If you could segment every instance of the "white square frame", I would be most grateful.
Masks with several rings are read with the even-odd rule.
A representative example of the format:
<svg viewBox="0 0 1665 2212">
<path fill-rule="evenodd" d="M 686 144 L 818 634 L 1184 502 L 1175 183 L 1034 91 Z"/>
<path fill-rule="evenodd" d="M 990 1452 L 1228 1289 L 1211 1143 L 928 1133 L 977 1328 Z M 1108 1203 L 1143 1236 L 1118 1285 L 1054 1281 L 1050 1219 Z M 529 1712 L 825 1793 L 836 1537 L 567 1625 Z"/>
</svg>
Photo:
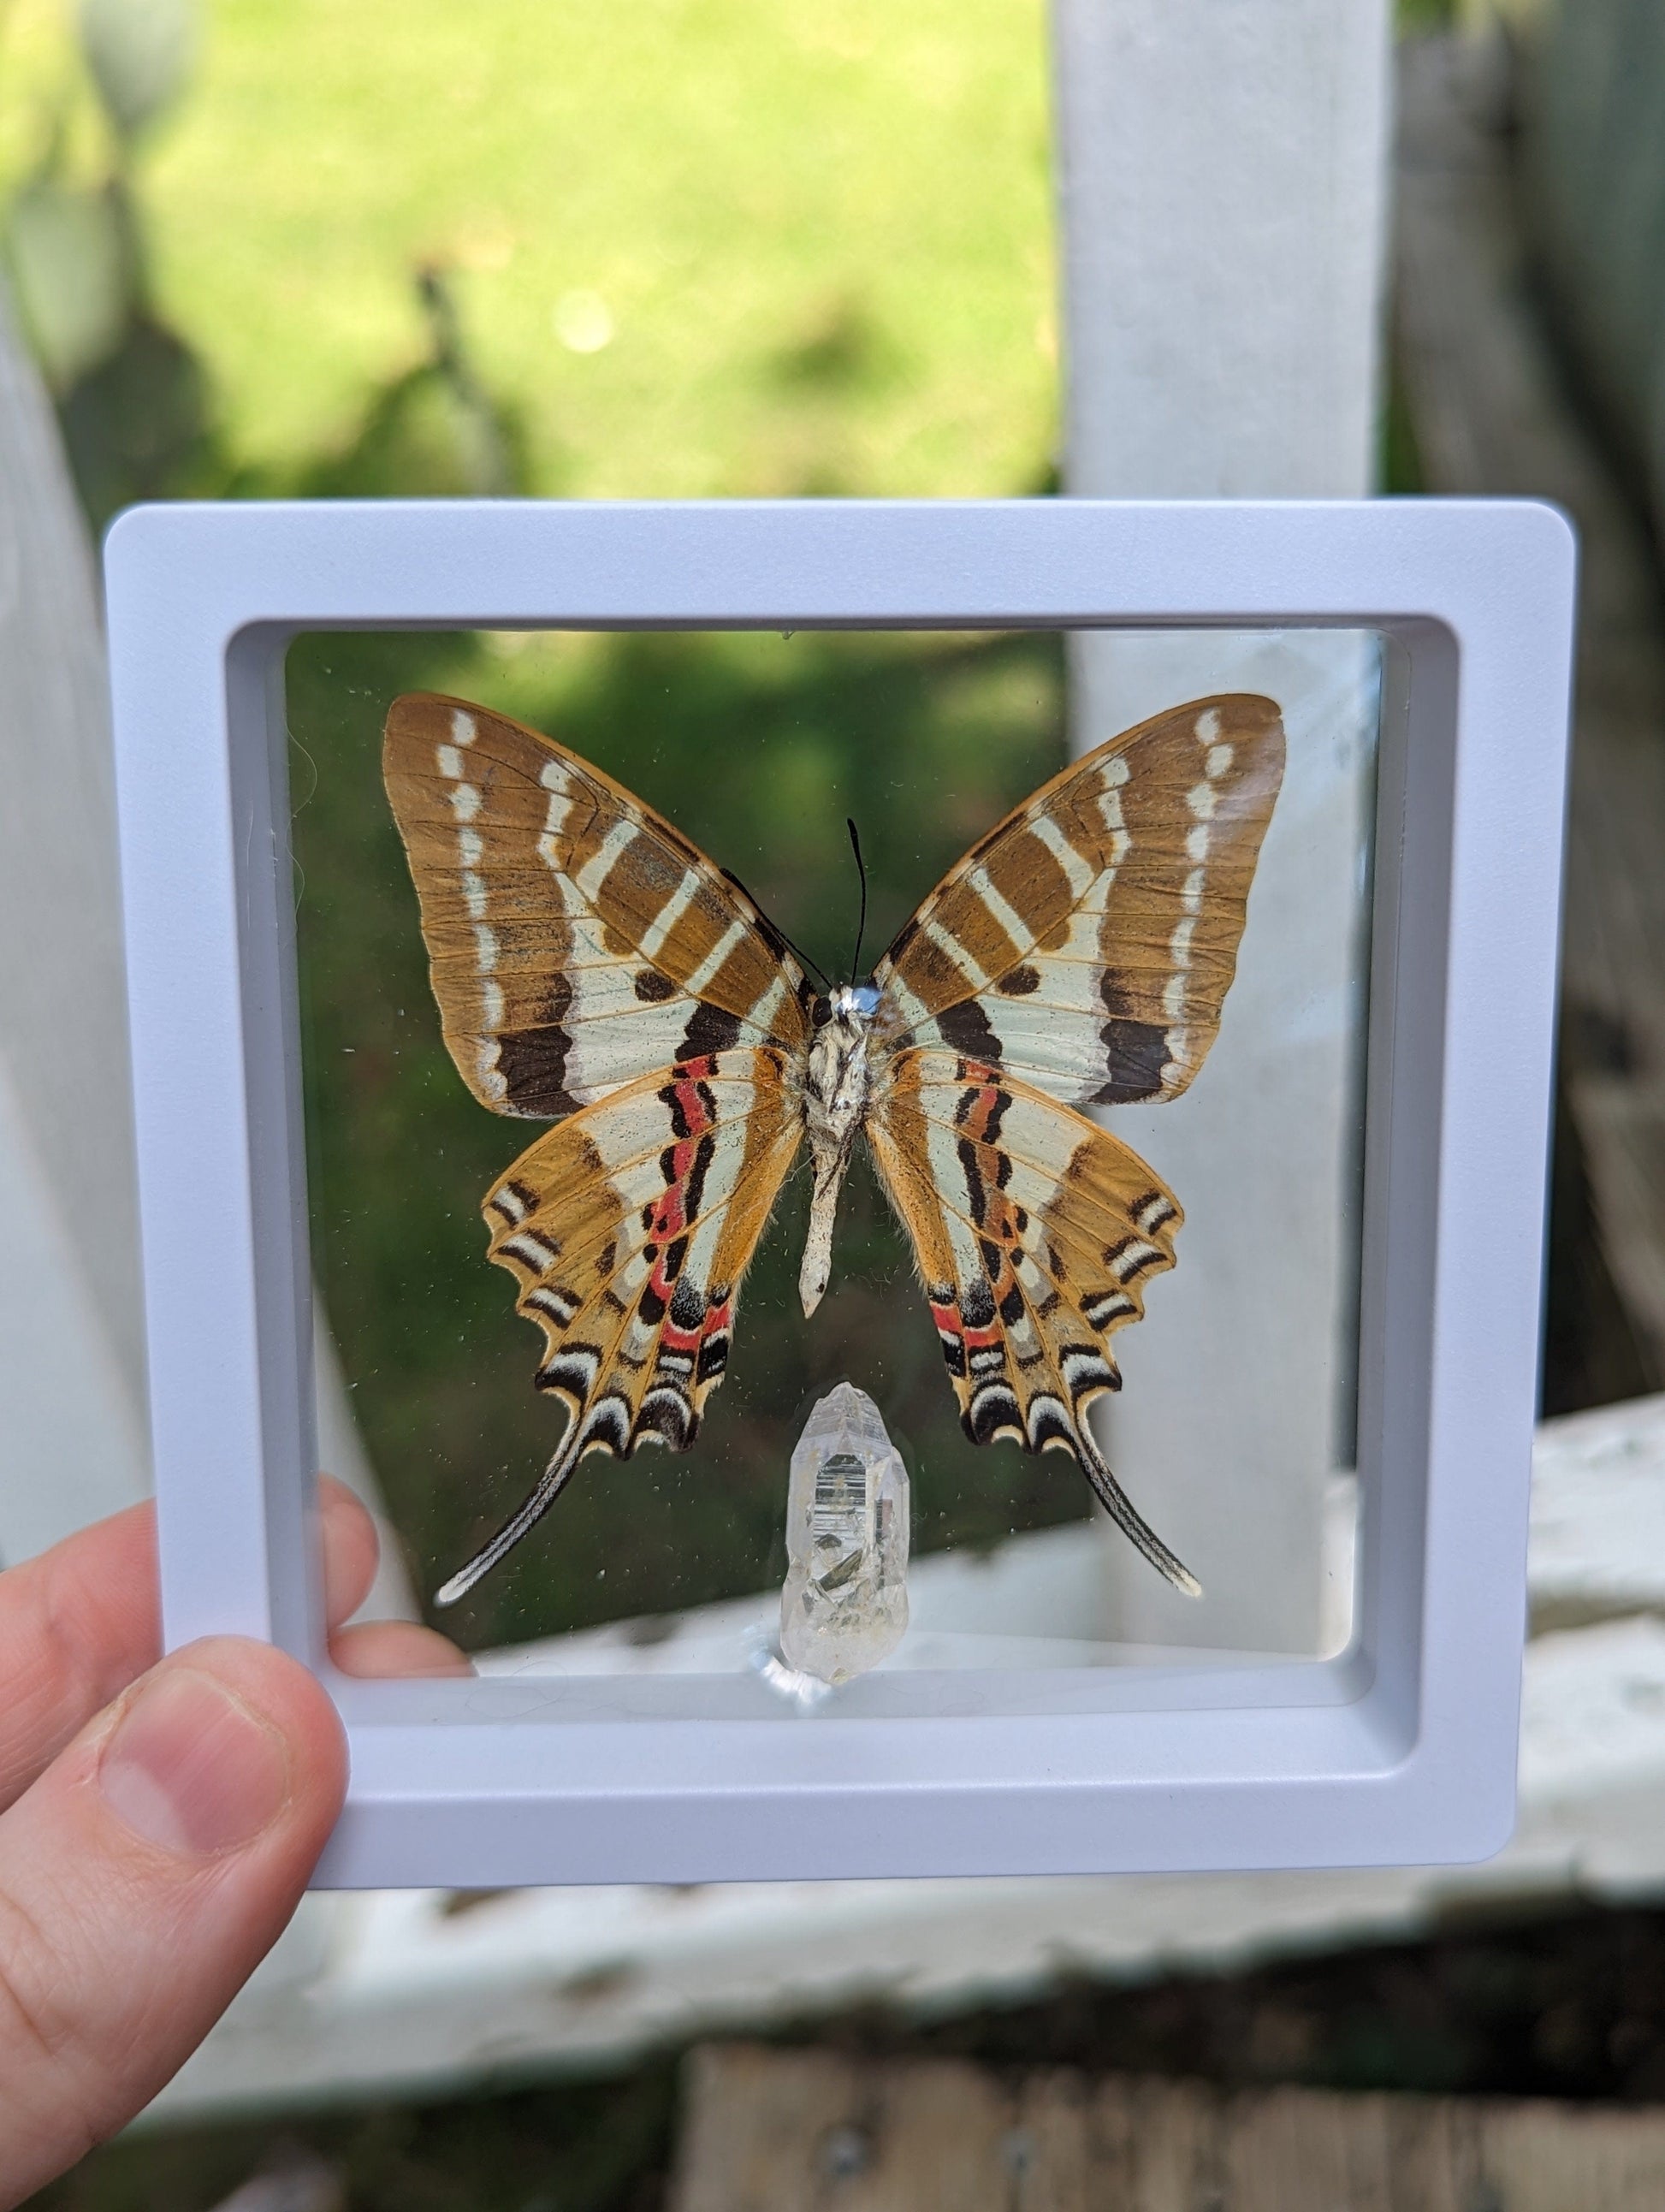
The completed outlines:
<svg viewBox="0 0 1665 2212">
<path fill-rule="evenodd" d="M 337 1701 L 351 1743 L 349 1799 L 317 1876 L 320 1885 L 443 1885 L 1241 1869 L 1454 1862 L 1490 1855 L 1513 1825 L 1574 600 L 1575 542 L 1557 510 L 1528 501 L 1121 502 L 437 503 L 434 501 L 153 507 L 119 518 L 105 552 L 166 1643 L 229 1632 L 275 1641 L 313 1663 Z M 1000 1675 L 908 1673 L 869 1677 L 809 1719 L 726 1677 L 352 1683 L 322 1660 L 313 1556 L 308 1258 L 284 757 L 283 653 L 301 631 L 394 628 L 817 628 L 1329 627 L 1376 630 L 1389 641 L 1379 781 L 1360 1357 L 1361 1567 L 1354 1645 L 1340 1658 Z"/>
</svg>

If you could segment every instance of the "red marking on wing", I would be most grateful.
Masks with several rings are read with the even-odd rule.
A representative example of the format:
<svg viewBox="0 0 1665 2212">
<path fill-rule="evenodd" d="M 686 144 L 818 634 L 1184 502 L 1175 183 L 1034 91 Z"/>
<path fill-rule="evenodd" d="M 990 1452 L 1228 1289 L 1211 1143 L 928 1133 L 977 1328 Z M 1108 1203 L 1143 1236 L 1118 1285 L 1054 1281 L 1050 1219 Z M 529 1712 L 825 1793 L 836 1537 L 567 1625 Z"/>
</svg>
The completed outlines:
<svg viewBox="0 0 1665 2212">
<path fill-rule="evenodd" d="M 684 1201 L 701 1137 L 715 1126 L 700 1088 L 712 1072 L 713 1061 L 708 1057 L 678 1064 L 670 1089 L 689 1134 L 676 1140 L 671 1148 L 671 1176 L 654 1214 L 651 1233 L 656 1239 L 673 1239 L 689 1226 Z"/>
<path fill-rule="evenodd" d="M 665 1316 L 660 1326 L 661 1347 L 694 1359 L 708 1338 L 727 1330 L 732 1316 L 732 1297 L 705 1311 L 700 1322 L 685 1328 L 672 1320 L 670 1310 L 677 1283 L 665 1267 L 669 1250 L 690 1228 L 687 1199 L 700 1145 L 717 1126 L 702 1087 L 715 1071 L 712 1056 L 702 1056 L 678 1063 L 669 1089 L 686 1135 L 678 1138 L 670 1149 L 670 1178 L 654 1212 L 649 1236 L 659 1247 L 649 1279 L 649 1286 L 659 1301 Z"/>
</svg>

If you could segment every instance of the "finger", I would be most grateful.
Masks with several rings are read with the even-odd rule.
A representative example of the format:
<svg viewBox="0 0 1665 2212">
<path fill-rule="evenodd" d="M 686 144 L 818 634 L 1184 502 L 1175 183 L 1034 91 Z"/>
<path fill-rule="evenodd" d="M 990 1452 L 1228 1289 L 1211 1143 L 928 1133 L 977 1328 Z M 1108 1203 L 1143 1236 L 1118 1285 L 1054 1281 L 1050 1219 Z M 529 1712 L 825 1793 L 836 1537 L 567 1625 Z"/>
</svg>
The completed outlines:
<svg viewBox="0 0 1665 2212">
<path fill-rule="evenodd" d="M 0 1808 L 10 1803 L 88 1720 L 160 1656 L 154 1511 L 149 1504 L 136 1506 L 75 1534 L 43 1554 L 0 1575 L 0 1681 L 7 1686 L 0 1706 Z"/>
<path fill-rule="evenodd" d="M 373 1516 L 354 1493 L 333 1477 L 320 1476 L 318 1492 L 319 1510 L 326 1626 L 331 1632 L 345 1622 L 364 1601 L 374 1579 L 380 1554 L 380 1540 Z"/>
<path fill-rule="evenodd" d="M 154 1510 L 145 1503 L 76 1533 L 36 1558 L 0 1575 L 0 1809 L 11 1803 L 93 1716 L 157 1661 L 161 1651 Z M 344 1486 L 325 1476 L 319 1490 L 327 1619 L 334 1628 L 361 1604 L 375 1572 L 377 1539 L 372 1517 Z"/>
<path fill-rule="evenodd" d="M 413 1622 L 366 1623 L 338 1632 L 331 1640 L 331 1657 L 343 1674 L 362 1678 L 410 1676 L 471 1675 L 474 1670 L 467 1656 L 442 1634 Z"/>
<path fill-rule="evenodd" d="M 0 1820 L 0 2206 L 13 2205 L 129 2119 L 179 2068 L 286 1924 L 340 1808 L 345 1786 L 345 1749 L 337 1718 L 321 1686 L 297 1662 L 269 1646 L 218 1638 L 173 1654 L 88 1728 Z"/>
</svg>

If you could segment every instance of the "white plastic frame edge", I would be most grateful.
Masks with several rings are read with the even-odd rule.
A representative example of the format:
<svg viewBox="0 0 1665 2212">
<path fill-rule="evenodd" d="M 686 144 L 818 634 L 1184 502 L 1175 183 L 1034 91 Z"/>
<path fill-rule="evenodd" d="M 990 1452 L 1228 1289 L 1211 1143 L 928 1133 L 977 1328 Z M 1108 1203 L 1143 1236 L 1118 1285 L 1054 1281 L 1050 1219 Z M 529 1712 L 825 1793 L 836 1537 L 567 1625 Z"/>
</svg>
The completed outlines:
<svg viewBox="0 0 1665 2212">
<path fill-rule="evenodd" d="M 276 1641 L 318 1667 L 349 1729 L 352 1783 L 319 1884 L 447 1886 L 1430 1863 L 1488 1856 L 1512 1826 L 1574 596 L 1575 541 L 1557 510 L 1528 501 L 636 503 L 406 502 L 155 507 L 119 517 L 105 550 L 166 1642 L 231 1632 Z M 580 1714 L 529 1681 L 354 1685 L 320 1662 L 312 1544 L 308 1279 L 288 860 L 282 656 L 296 633 L 329 628 L 1161 626 L 1371 628 L 1388 637 L 1371 1004 L 1359 1430 L 1365 1501 L 1357 1644 L 1341 1661 L 1035 1677 L 1004 1711 L 955 1676 L 870 1677 L 868 1699 L 809 1722 L 631 1715 L 617 1684 Z"/>
</svg>

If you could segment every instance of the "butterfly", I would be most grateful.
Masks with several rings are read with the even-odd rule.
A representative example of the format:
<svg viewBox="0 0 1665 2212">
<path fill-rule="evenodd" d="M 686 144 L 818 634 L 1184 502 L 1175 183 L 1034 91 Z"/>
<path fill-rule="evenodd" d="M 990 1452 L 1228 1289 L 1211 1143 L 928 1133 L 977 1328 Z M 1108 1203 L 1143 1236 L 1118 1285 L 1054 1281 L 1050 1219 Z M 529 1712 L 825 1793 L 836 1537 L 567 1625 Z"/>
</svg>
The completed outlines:
<svg viewBox="0 0 1665 2212">
<path fill-rule="evenodd" d="M 537 1386 L 564 1402 L 570 1417 L 558 1449 L 525 1503 L 435 1598 L 454 1603 L 532 1528 L 586 1453 L 688 1449 L 727 1365 L 740 1284 L 786 1176 L 807 1141 L 814 1182 L 799 1291 L 807 1316 L 827 1289 L 836 1198 L 859 1139 L 908 1236 L 967 1435 L 1073 1455 L 1109 1514 L 1162 1575 L 1192 1595 L 1199 1585 L 1127 1499 L 1085 1420 L 1089 1404 L 1121 1382 L 1109 1337 L 1141 1316 L 1147 1283 L 1174 1263 L 1179 1201 L 1139 1157 L 1078 1109 L 1176 1098 L 1194 1078 L 1218 1030 L 1262 839 L 1281 784 L 1285 741 L 1276 702 L 1248 694 L 1210 697 L 1164 712 L 1089 751 L 1002 820 L 945 875 L 866 979 L 825 989 L 733 876 L 602 771 L 545 736 L 477 705 L 422 693 L 398 698 L 385 726 L 384 780 L 413 874 L 446 1046 L 473 1097 L 496 1112 L 550 1122 L 484 1198 L 490 1256 L 516 1279 L 518 1310 L 544 1331 Z"/>
</svg>

